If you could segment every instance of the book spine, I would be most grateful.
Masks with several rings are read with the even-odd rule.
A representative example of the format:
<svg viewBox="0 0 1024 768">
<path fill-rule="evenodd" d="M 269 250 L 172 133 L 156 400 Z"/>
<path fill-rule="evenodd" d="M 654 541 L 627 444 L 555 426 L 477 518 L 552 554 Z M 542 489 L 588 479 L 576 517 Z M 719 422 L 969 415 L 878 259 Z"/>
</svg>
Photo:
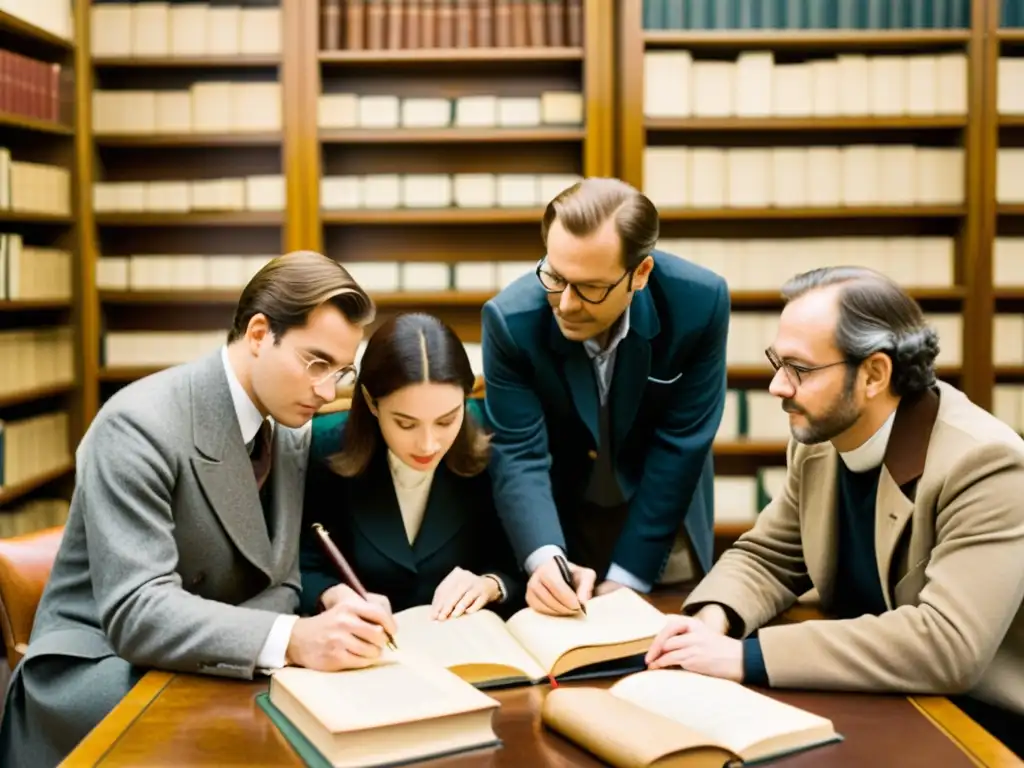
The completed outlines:
<svg viewBox="0 0 1024 768">
<path fill-rule="evenodd" d="M 346 32 L 346 50 L 362 50 L 365 46 L 365 0 L 346 0 L 345 28 Z"/>
<path fill-rule="evenodd" d="M 477 47 L 481 47 L 488 48 L 493 46 L 493 7 L 492 0 L 476 0 L 475 6 L 474 35 L 475 43 Z"/>
</svg>

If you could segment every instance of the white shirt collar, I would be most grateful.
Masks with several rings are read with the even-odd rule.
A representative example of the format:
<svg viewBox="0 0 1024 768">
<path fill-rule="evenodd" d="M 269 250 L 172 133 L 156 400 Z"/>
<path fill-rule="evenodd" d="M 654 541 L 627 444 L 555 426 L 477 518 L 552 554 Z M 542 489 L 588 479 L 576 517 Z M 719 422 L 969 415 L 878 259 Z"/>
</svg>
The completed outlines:
<svg viewBox="0 0 1024 768">
<path fill-rule="evenodd" d="M 245 391 L 238 379 L 230 362 L 226 345 L 221 350 L 221 356 L 227 378 L 232 399 L 244 442 L 248 445 L 255 437 L 261 426 L 264 419 Z"/>
<path fill-rule="evenodd" d="M 880 428 L 870 438 L 857 448 L 839 454 L 847 468 L 854 472 L 864 472 L 877 467 L 882 464 L 895 417 L 895 409 Z"/>
<path fill-rule="evenodd" d="M 418 470 L 409 466 L 400 459 L 388 448 L 387 455 L 389 467 L 395 482 L 398 486 L 404 489 L 409 489 L 417 487 L 428 481 L 434 475 L 434 469 L 426 470 Z"/>
<path fill-rule="evenodd" d="M 593 338 L 584 341 L 584 347 L 588 355 L 592 358 L 610 354 L 626 336 L 630 329 L 630 308 L 628 305 L 624 312 L 612 327 L 614 329 L 607 345 L 603 349 L 597 340 Z"/>
</svg>

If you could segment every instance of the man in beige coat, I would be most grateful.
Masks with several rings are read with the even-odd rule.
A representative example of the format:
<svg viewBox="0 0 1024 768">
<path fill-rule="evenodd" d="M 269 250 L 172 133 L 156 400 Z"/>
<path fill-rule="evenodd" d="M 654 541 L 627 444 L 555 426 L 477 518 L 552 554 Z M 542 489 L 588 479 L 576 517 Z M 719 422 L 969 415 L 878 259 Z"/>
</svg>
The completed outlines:
<svg viewBox="0 0 1024 768">
<path fill-rule="evenodd" d="M 797 276 L 784 287 L 785 304 L 774 345 L 766 352 L 776 372 L 769 388 L 789 414 L 792 434 L 785 487 L 761 513 L 755 526 L 724 554 L 653 643 L 646 661 L 652 668 L 673 666 L 756 685 L 861 691 L 945 694 L 1021 757 L 1024 750 L 1024 440 L 953 387 L 935 380 L 934 363 L 939 344 L 916 303 L 885 277 L 861 268 L 828 268 Z M 816 588 L 825 612 L 836 619 L 761 628 L 811 588 Z"/>
</svg>

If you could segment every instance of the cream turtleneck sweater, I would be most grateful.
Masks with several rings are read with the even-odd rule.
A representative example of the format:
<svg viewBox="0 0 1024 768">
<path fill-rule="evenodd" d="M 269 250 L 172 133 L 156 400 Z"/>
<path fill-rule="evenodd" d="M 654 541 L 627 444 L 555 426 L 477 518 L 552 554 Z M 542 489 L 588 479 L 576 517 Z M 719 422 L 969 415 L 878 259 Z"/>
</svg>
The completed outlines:
<svg viewBox="0 0 1024 768">
<path fill-rule="evenodd" d="M 408 466 L 389 450 L 387 458 L 409 544 L 414 543 L 422 523 L 435 470 L 421 471 Z"/>
</svg>

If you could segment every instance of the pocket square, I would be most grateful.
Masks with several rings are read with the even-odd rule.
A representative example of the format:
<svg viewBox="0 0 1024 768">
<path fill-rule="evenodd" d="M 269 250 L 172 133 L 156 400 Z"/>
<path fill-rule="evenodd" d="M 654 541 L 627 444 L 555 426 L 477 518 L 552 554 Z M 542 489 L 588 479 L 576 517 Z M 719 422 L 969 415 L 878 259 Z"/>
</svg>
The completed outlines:
<svg viewBox="0 0 1024 768">
<path fill-rule="evenodd" d="M 659 384 L 671 384 L 677 381 L 681 378 L 682 374 L 681 372 L 674 377 L 670 379 L 659 379 L 650 375 L 647 380 L 652 383 Z"/>
</svg>

